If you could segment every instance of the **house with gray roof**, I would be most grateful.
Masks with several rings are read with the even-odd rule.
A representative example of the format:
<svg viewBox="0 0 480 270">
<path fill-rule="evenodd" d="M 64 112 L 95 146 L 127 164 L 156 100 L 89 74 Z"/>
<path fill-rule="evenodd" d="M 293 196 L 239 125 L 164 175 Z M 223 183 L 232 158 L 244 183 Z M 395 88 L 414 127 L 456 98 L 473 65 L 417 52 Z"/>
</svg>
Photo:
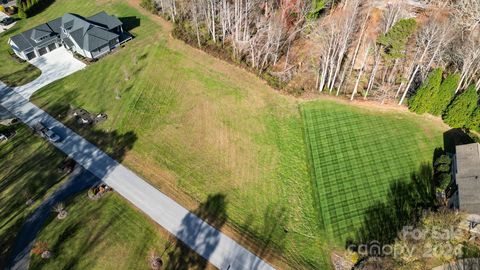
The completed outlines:
<svg viewBox="0 0 480 270">
<path fill-rule="evenodd" d="M 77 53 L 88 59 L 96 59 L 101 57 L 132 37 L 122 29 L 122 22 L 116 17 L 108 14 L 102 11 L 92 16 L 85 18 L 76 14 L 67 13 L 61 17 L 35 27 L 17 35 L 10 37 L 8 42 L 11 47 L 17 56 L 25 60 L 30 60 L 62 46 L 73 52 Z"/>
<path fill-rule="evenodd" d="M 456 196 L 456 203 L 458 208 L 471 214 L 476 214 L 480 215 L 480 143 L 470 143 L 472 144 L 458 145 L 456 147 L 456 152 L 453 163 L 454 165 L 453 169 L 454 177 L 458 190 Z"/>
</svg>

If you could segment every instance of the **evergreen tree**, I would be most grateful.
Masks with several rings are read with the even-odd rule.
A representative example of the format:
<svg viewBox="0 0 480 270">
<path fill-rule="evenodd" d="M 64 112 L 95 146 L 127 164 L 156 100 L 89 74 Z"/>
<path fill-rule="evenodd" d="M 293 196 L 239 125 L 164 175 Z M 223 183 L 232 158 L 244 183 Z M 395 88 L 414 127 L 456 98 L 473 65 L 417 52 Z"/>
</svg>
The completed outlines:
<svg viewBox="0 0 480 270">
<path fill-rule="evenodd" d="M 440 87 L 442 79 L 442 69 L 438 68 L 430 72 L 428 77 L 417 91 L 413 97 L 409 99 L 408 105 L 410 110 L 417 113 L 421 114 L 430 111 L 433 104 L 433 100 L 432 96 L 439 92 Z"/>
<path fill-rule="evenodd" d="M 477 105 L 477 107 L 473 113 L 470 119 L 468 124 L 468 128 L 476 131 L 480 131 L 480 109 Z"/>
<path fill-rule="evenodd" d="M 377 42 L 384 46 L 386 58 L 395 59 L 404 57 L 407 42 L 410 37 L 414 32 L 416 28 L 416 20 L 412 18 L 407 19 L 402 19 L 397 22 L 387 33 L 383 34 L 378 38 Z"/>
<path fill-rule="evenodd" d="M 446 112 L 444 116 L 444 121 L 452 127 L 457 128 L 461 128 L 468 127 L 471 120 L 472 115 L 477 108 L 478 96 L 475 89 L 475 85 L 471 85 L 464 91 L 455 97 L 452 103 L 448 107 Z"/>
<path fill-rule="evenodd" d="M 440 87 L 436 93 L 432 97 L 432 104 L 429 112 L 434 115 L 438 116 L 443 114 L 448 106 L 451 102 L 455 94 L 456 89 L 460 79 L 460 74 L 450 74 L 442 83 Z"/>
</svg>

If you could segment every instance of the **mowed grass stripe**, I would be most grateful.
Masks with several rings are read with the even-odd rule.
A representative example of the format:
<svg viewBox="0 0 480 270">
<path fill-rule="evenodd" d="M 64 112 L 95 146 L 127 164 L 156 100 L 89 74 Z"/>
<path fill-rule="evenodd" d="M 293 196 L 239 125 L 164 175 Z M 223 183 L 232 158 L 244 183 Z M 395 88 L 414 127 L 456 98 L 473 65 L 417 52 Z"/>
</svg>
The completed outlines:
<svg viewBox="0 0 480 270">
<path fill-rule="evenodd" d="M 355 230 L 363 225 L 365 211 L 377 203 L 384 202 L 391 184 L 397 181 L 408 180 L 410 173 L 416 169 L 422 161 L 430 161 L 435 146 L 441 146 L 442 138 L 441 128 L 424 123 L 420 117 L 414 115 L 402 113 L 376 113 L 330 101 L 315 101 L 301 104 L 301 111 L 304 122 L 305 134 L 309 158 L 312 168 L 311 175 L 314 191 L 314 198 L 319 215 L 326 231 L 336 239 L 340 241 L 354 235 Z M 426 129 L 421 125 L 430 125 Z"/>
</svg>

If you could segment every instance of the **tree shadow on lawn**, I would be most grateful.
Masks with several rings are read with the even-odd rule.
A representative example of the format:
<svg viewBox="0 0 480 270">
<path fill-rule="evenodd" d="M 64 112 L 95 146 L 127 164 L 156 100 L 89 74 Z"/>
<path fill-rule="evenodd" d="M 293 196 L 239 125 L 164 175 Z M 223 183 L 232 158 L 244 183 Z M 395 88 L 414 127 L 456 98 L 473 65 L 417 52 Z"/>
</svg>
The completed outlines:
<svg viewBox="0 0 480 270">
<path fill-rule="evenodd" d="M 0 81 L 4 82 L 7 86 L 15 87 L 26 84 L 32 81 L 41 75 L 41 71 L 36 67 L 32 65 L 27 63 L 27 64 L 28 65 L 23 68 L 12 73 L 7 74 L 2 76 L 0 76 Z"/>
<path fill-rule="evenodd" d="M 60 182 L 66 175 L 55 170 L 46 170 L 50 164 L 60 164 L 63 156 L 53 151 L 46 152 L 42 151 L 35 151 L 32 155 L 22 162 L 21 166 L 17 166 L 8 172 L 7 174 L 0 178 L 0 193 L 2 193 L 0 200 L 1 209 L 0 214 L 0 229 L 9 228 L 7 235 L 0 235 L 0 246 L 3 247 L 0 256 L 0 267 L 5 263 L 6 257 L 10 252 L 14 240 L 19 229 L 27 216 L 29 206 L 26 203 L 28 199 L 38 200 L 44 196 L 50 188 Z M 21 147 L 15 145 L 21 143 L 25 143 L 24 140 L 14 139 L 10 142 L 15 144 L 14 147 Z M 13 225 L 9 223 L 18 218 Z M 46 149 L 44 146 L 38 150 Z"/>
<path fill-rule="evenodd" d="M 287 216 L 285 207 L 278 203 L 273 203 L 269 205 L 264 213 L 262 226 L 259 228 L 254 228 L 253 223 L 253 216 L 249 216 L 241 227 L 242 227 L 242 237 L 239 242 L 241 244 L 248 248 L 248 250 L 263 260 L 274 259 L 282 260 L 278 257 L 284 252 L 285 243 L 285 239 L 289 232 L 287 228 Z M 232 258 L 239 262 L 248 263 L 248 269 L 258 269 L 262 260 L 251 261 L 241 258 Z M 228 266 L 228 261 L 223 264 Z"/>
<path fill-rule="evenodd" d="M 168 254 L 169 260 L 166 269 L 175 269 L 179 270 L 188 269 L 199 270 L 206 269 L 209 256 L 214 252 L 220 239 L 220 232 L 218 231 L 225 223 L 227 219 L 226 208 L 226 197 L 222 194 L 217 194 L 213 195 L 209 195 L 206 201 L 200 204 L 197 209 L 183 218 L 182 223 L 182 229 L 177 233 L 178 238 L 175 243 L 173 249 Z M 204 250 L 205 259 L 188 247 L 184 242 L 186 242 L 200 250 Z M 213 231 L 206 227 L 204 223 L 200 222 L 197 217 L 201 219 L 210 225 L 218 229 Z"/>
<path fill-rule="evenodd" d="M 68 115 L 70 108 L 70 104 L 63 102 L 57 102 L 53 105 L 48 107 L 48 112 L 65 125 L 101 149 L 112 158 L 119 162 L 122 162 L 127 152 L 131 150 L 138 138 L 135 132 L 131 131 L 122 134 L 114 130 L 109 132 L 97 128 L 91 125 L 80 125 L 75 119 Z"/>
<path fill-rule="evenodd" d="M 434 182 L 433 181 L 433 170 L 430 164 L 421 164 L 418 170 L 411 173 L 411 182 L 400 179 L 392 184 L 389 191 L 386 202 L 379 202 L 371 207 L 365 212 L 363 224 L 361 228 L 357 230 L 354 239 L 348 239 L 346 243 L 346 247 L 355 250 L 359 245 L 364 244 L 369 248 L 370 255 L 380 255 L 375 247 L 376 246 L 381 248 L 383 244 L 389 244 L 393 242 L 397 236 L 398 231 L 405 225 L 415 223 L 418 219 L 424 209 L 430 209 L 434 207 L 436 198 Z"/>
<path fill-rule="evenodd" d="M 91 256 L 96 256 L 90 252 L 96 247 L 98 243 L 102 242 L 108 235 L 105 234 L 105 232 L 118 221 L 113 215 L 108 221 L 103 222 L 99 224 L 95 227 L 91 229 L 92 233 L 84 240 L 79 249 L 75 250 L 75 254 L 73 256 L 69 256 L 67 261 L 65 263 L 63 269 L 76 269 L 81 261 L 83 267 L 89 267 L 91 263 L 95 263 L 95 259 Z M 68 226 L 59 236 L 51 248 L 54 257 L 55 256 L 64 252 L 68 252 L 69 246 L 67 245 L 68 239 L 75 235 L 77 231 L 81 230 L 83 225 L 79 222 Z M 88 260 L 85 260 L 87 253 L 89 257 Z"/>
<path fill-rule="evenodd" d="M 193 215 L 197 216 L 218 230 L 224 225 L 227 220 L 225 195 L 221 194 L 209 195 L 205 203 L 201 204 L 193 214 L 188 215 L 182 220 L 183 228 L 179 234 L 179 238 L 183 238 L 190 243 L 195 243 L 197 249 L 209 251 L 204 258 L 192 250 L 181 241 L 177 239 L 174 248 L 168 253 L 169 261 L 165 269 L 177 269 L 182 270 L 187 269 L 202 270 L 207 268 L 209 256 L 214 252 L 218 244 L 220 232 L 210 233 L 210 235 L 204 235 L 208 233 Z M 283 249 L 283 240 L 287 232 L 284 226 L 286 220 L 285 209 L 275 204 L 268 207 L 265 213 L 263 226 L 257 234 L 250 233 L 255 229 L 252 226 L 253 220 L 250 216 L 242 226 L 242 232 L 241 237 L 237 242 L 259 257 L 264 259 L 274 255 L 274 252 Z M 222 264 L 225 269 L 233 269 L 240 264 L 244 267 L 247 263 L 249 269 L 257 269 L 262 262 L 262 259 L 250 260 L 253 258 L 234 257 L 236 258 L 226 258 Z M 197 242 L 199 236 L 206 239 L 210 239 L 206 242 Z M 256 241 L 255 245 L 252 245 L 252 240 Z M 244 254 L 240 252 L 238 254 Z"/>
</svg>

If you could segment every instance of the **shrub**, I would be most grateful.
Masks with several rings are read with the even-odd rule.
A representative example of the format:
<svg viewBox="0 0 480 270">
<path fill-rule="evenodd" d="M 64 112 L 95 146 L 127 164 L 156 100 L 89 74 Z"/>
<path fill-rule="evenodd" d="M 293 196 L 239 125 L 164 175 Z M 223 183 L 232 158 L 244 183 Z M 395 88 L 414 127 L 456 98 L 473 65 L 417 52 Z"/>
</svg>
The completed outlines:
<svg viewBox="0 0 480 270">
<path fill-rule="evenodd" d="M 447 155 L 441 155 L 440 157 L 435 160 L 434 165 L 436 167 L 443 164 L 450 166 L 451 164 L 451 158 Z"/>
<path fill-rule="evenodd" d="M 439 68 L 434 70 L 430 73 L 428 77 L 417 91 L 413 97 L 409 99 L 408 105 L 410 110 L 417 113 L 421 114 L 430 111 L 433 104 L 433 100 L 432 96 L 436 95 L 439 91 L 442 79 L 442 69 Z"/>
<path fill-rule="evenodd" d="M 470 126 L 469 123 L 471 119 L 472 115 L 477 108 L 478 96 L 475 89 L 475 85 L 472 85 L 464 91 L 456 96 L 452 103 L 448 106 L 447 110 L 444 116 L 444 121 L 449 125 L 454 128 L 464 128 Z"/>
<path fill-rule="evenodd" d="M 441 191 L 445 191 L 450 184 L 452 179 L 452 178 L 450 173 L 443 173 L 439 175 L 437 179 L 438 179 L 438 189 Z"/>
<path fill-rule="evenodd" d="M 455 91 L 458 85 L 460 78 L 460 74 L 450 74 L 442 83 L 435 95 L 432 98 L 432 104 L 429 111 L 432 115 L 436 115 L 439 116 L 443 114 L 446 110 L 448 106 L 451 102 L 455 95 Z"/>
<path fill-rule="evenodd" d="M 446 164 L 441 164 L 437 166 L 435 170 L 436 173 L 446 173 L 450 172 L 450 165 Z"/>
</svg>

